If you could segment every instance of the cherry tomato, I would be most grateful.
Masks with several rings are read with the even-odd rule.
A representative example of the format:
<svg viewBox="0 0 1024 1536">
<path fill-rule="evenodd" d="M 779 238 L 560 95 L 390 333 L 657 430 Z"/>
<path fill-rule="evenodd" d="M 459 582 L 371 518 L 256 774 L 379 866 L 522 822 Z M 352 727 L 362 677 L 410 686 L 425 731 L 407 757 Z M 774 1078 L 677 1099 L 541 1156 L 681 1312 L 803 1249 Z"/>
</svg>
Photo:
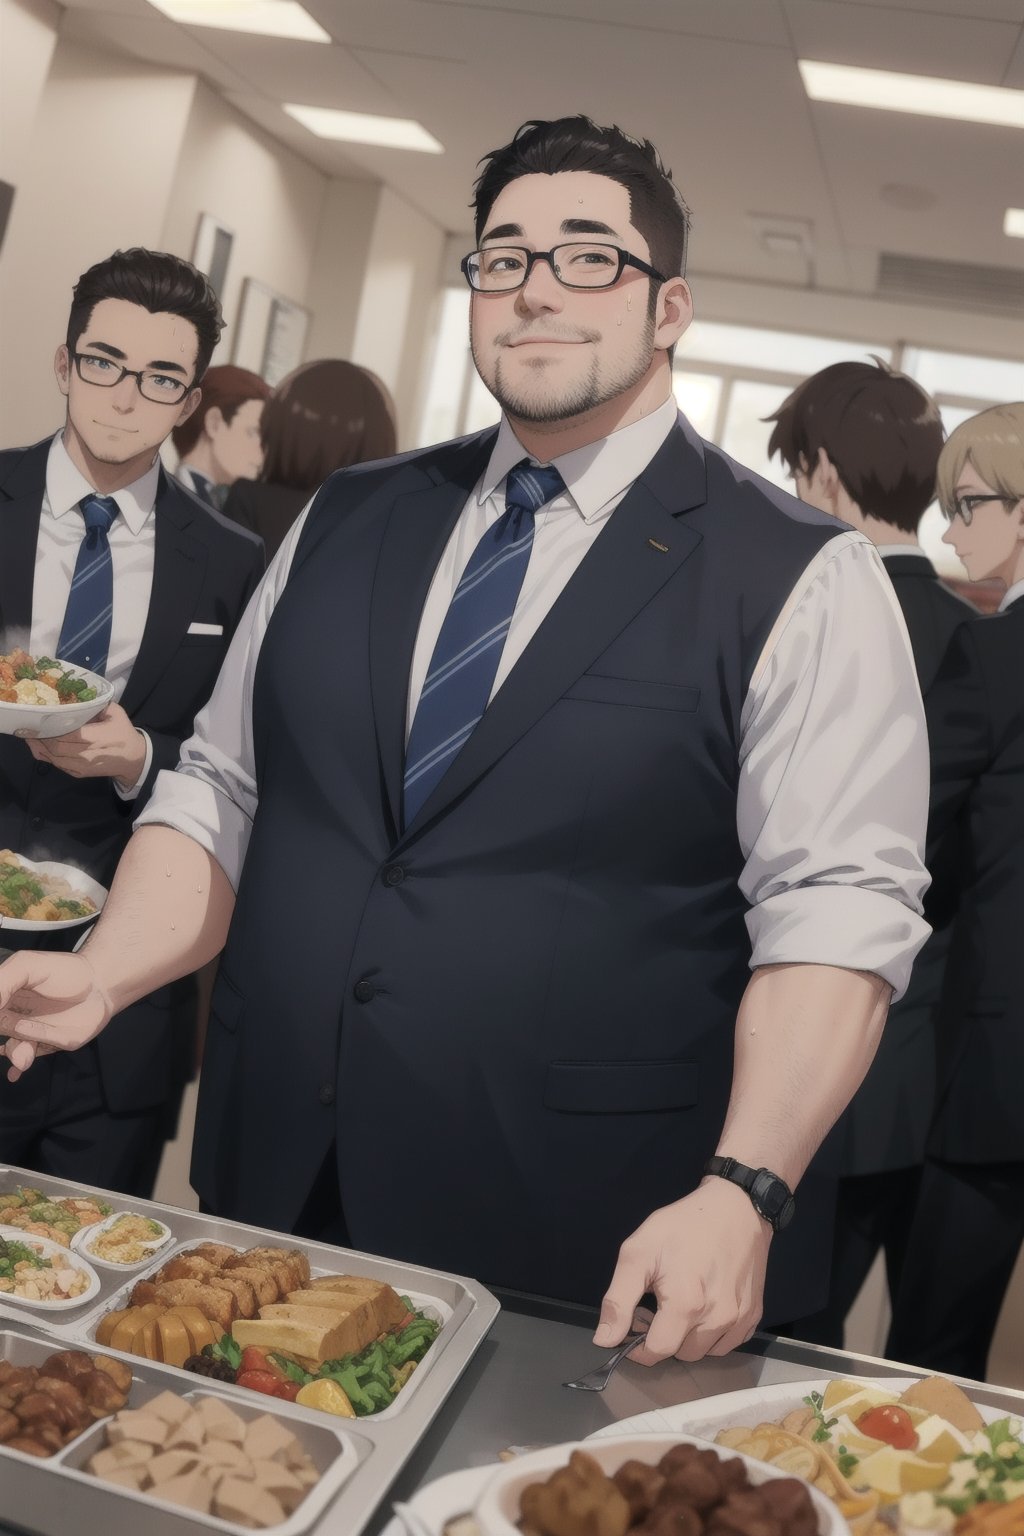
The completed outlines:
<svg viewBox="0 0 1024 1536">
<path fill-rule="evenodd" d="M 255 1346 L 248 1346 L 243 1349 L 239 1370 L 240 1374 L 252 1371 L 273 1373 L 273 1369 L 265 1352 Z"/>
<path fill-rule="evenodd" d="M 278 1381 L 274 1394 L 277 1397 L 287 1401 L 295 1401 L 301 1389 L 301 1383 L 285 1378 Z"/>
<path fill-rule="evenodd" d="M 236 1385 L 273 1396 L 277 1395 L 277 1389 L 282 1379 L 268 1371 L 251 1370 L 240 1371 L 236 1380 Z"/>
<path fill-rule="evenodd" d="M 881 1405 L 868 1410 L 857 1419 L 857 1427 L 867 1436 L 884 1442 L 897 1449 L 915 1449 L 919 1441 L 911 1417 L 905 1409 L 895 1405 Z"/>
</svg>

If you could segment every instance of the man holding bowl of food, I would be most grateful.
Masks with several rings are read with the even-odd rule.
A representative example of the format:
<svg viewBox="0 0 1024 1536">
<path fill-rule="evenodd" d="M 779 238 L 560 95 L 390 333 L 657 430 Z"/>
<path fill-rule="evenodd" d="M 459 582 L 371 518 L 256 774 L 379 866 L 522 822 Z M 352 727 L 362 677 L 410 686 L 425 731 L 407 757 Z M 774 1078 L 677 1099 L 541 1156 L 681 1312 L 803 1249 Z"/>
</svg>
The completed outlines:
<svg viewBox="0 0 1024 1536">
<path fill-rule="evenodd" d="M 70 949 L 81 938 L 81 899 L 100 904 L 137 815 L 161 771 L 176 765 L 180 745 L 212 688 L 233 630 L 264 568 L 260 542 L 211 511 L 162 471 L 157 451 L 174 426 L 191 416 L 201 400 L 201 380 L 222 326 L 219 303 L 203 276 L 174 255 L 138 249 L 117 253 L 88 270 L 76 285 L 65 337 L 53 360 L 57 385 L 67 404 L 63 431 L 33 447 L 0 452 L 0 848 L 9 854 L 0 941 L 6 948 Z M 183 979 L 134 999 L 96 1042 L 74 1056 L 52 1057 L 23 1082 L 0 1081 L 0 1160 L 142 1196 L 150 1194 L 168 1117 L 191 1052 L 195 1013 L 195 987 Z"/>
<path fill-rule="evenodd" d="M 869 541 L 748 473 L 697 435 L 673 405 L 670 358 L 693 313 L 684 267 L 689 214 L 653 147 L 579 117 L 527 125 L 486 160 L 476 186 L 476 247 L 465 259 L 474 360 L 502 409 L 500 426 L 464 440 L 334 475 L 287 537 L 242 625 L 177 772 L 163 776 L 125 855 L 104 914 L 80 956 L 17 956 L 0 969 L 0 1015 L 14 1072 L 28 1070 L 37 1047 L 76 1049 L 152 980 L 166 981 L 224 949 L 203 1070 L 192 1179 L 207 1207 L 233 1218 L 322 1236 L 521 1290 L 602 1306 L 599 1345 L 622 1339 L 645 1292 L 658 1306 L 640 1361 L 728 1352 L 765 1321 L 801 1316 L 825 1299 L 831 1182 L 809 1162 L 868 1067 L 886 1014 L 929 930 L 920 916 L 928 754 L 912 657 L 894 596 Z"/>
</svg>

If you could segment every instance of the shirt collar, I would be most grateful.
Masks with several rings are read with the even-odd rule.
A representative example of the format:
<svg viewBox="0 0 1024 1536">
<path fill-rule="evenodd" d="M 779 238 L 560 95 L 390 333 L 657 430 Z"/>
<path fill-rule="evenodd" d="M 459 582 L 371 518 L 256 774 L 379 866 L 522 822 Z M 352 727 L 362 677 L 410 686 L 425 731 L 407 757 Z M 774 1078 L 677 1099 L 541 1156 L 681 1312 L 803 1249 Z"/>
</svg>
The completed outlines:
<svg viewBox="0 0 1024 1536">
<path fill-rule="evenodd" d="M 46 481 L 46 494 L 51 514 L 58 519 L 76 508 L 84 496 L 97 493 L 71 459 L 63 442 L 63 434 L 58 431 L 51 444 L 47 460 Z M 140 533 L 154 509 L 159 480 L 160 462 L 156 456 L 153 465 L 134 482 L 112 494 L 119 511 L 133 535 Z"/>
<path fill-rule="evenodd" d="M 562 455 L 551 461 L 561 474 L 571 499 L 584 522 L 593 522 L 635 481 L 649 464 L 676 422 L 679 411 L 671 395 L 661 406 L 640 420 L 584 447 Z M 519 442 L 508 420 L 502 416 L 497 439 L 478 491 L 481 505 L 493 494 L 512 468 L 526 456 L 536 463 Z"/>
<path fill-rule="evenodd" d="M 1002 612 L 1016 602 L 1024 597 L 1024 578 L 1009 587 L 1006 592 L 1001 602 L 997 611 Z"/>
</svg>

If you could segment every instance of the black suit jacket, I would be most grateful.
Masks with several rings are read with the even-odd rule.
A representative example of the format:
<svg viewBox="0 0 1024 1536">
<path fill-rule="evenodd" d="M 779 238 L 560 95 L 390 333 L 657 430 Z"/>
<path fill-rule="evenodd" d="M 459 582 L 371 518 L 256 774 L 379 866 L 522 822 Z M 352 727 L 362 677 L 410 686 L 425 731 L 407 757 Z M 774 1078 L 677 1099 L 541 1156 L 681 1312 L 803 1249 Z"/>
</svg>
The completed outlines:
<svg viewBox="0 0 1024 1536">
<path fill-rule="evenodd" d="M 176 766 L 181 742 L 191 733 L 194 716 L 209 697 L 236 624 L 262 573 L 264 562 L 260 542 L 208 508 L 161 469 L 156 502 L 156 540 L 152 594 L 139 652 L 120 702 L 136 726 L 145 730 L 153 743 L 153 764 L 136 800 L 121 800 L 109 778 L 76 779 L 33 759 L 24 740 L 0 735 L 0 844 L 24 855 L 73 863 L 107 886 L 158 772 Z M 50 439 L 31 448 L 0 452 L 0 651 L 25 642 L 31 627 L 35 558 Z M 162 989 L 115 1019 L 97 1042 L 104 1091 L 115 1112 L 162 1102 L 173 1090 L 172 1014 L 185 989 Z M 40 947 L 40 936 L 2 932 L 0 941 L 12 948 Z M 67 949 L 80 935 L 76 929 L 52 936 L 52 945 Z M 220 634 L 187 634 L 192 622 L 223 626 Z"/>
<path fill-rule="evenodd" d="M 842 1167 L 845 1175 L 865 1175 L 913 1166 L 923 1160 L 935 1096 L 935 1019 L 950 942 L 951 924 L 928 912 L 934 932 L 916 960 L 907 993 L 891 1010 L 877 1055 L 843 1122 Z M 907 626 L 922 694 L 927 694 L 956 630 L 967 620 L 978 617 L 977 610 L 942 584 L 929 558 L 924 553 L 887 556 L 882 562 L 891 580 Z M 943 840 L 935 839 L 930 849 L 929 870 L 941 878 L 943 865 L 957 869 L 959 838 L 955 827 Z"/>
<path fill-rule="evenodd" d="M 284 485 L 239 478 L 232 486 L 223 507 L 225 515 L 263 539 L 268 562 L 273 558 L 288 532 L 314 492 Z"/>
<path fill-rule="evenodd" d="M 935 901 L 959 902 L 939 1016 L 939 1099 L 929 1150 L 940 1158 L 971 1163 L 1024 1161 L 1024 973 L 1020 957 L 1024 899 L 1024 602 L 1020 599 L 1005 612 L 964 625 L 958 631 L 926 701 L 934 767 L 929 842 L 941 840 L 951 823 L 962 828 L 966 856 L 958 877 L 938 884 Z"/>
</svg>

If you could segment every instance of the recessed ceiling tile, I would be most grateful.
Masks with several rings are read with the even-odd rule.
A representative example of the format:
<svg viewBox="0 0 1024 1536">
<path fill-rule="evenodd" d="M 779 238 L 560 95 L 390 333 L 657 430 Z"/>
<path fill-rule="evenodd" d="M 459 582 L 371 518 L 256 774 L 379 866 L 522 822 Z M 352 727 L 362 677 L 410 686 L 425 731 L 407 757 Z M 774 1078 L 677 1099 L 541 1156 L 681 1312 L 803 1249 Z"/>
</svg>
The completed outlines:
<svg viewBox="0 0 1024 1536">
<path fill-rule="evenodd" d="M 378 180 L 361 166 L 358 160 L 347 153 L 349 146 L 318 138 L 284 113 L 279 106 L 263 97 L 244 92 L 225 93 L 230 105 L 315 167 L 329 176 L 366 180 Z"/>
<path fill-rule="evenodd" d="M 960 16 L 967 20 L 982 19 L 1022 23 L 1020 0 L 900 0 L 902 8 L 920 13 Z M 856 5 L 859 9 L 870 11 L 878 8 L 879 0 L 843 0 L 844 4 Z"/>
<path fill-rule="evenodd" d="M 128 15 L 79 9 L 67 14 L 61 26 L 61 38 L 81 42 L 171 69 L 179 69 L 202 76 L 222 89 L 229 90 L 245 88 L 245 80 L 220 58 L 172 22 L 154 14 L 151 8 L 146 7 L 147 15 Z"/>
<path fill-rule="evenodd" d="M 345 47 L 248 35 L 218 30 L 187 28 L 190 38 L 202 31 L 204 43 L 253 89 L 276 101 L 343 108 L 387 115 L 398 115 L 398 105 Z"/>
<path fill-rule="evenodd" d="M 1024 26 L 1022 26 L 1021 35 L 1016 48 L 1007 68 L 1006 74 L 1001 83 L 1006 86 L 1019 89 L 1024 88 Z"/>
<path fill-rule="evenodd" d="M 798 56 L 817 61 L 964 80 L 989 85 L 1000 85 L 1020 34 L 1020 27 L 1006 22 L 949 15 L 930 15 L 925 26 L 919 13 L 884 5 L 869 10 L 845 0 L 784 0 Z"/>
</svg>

